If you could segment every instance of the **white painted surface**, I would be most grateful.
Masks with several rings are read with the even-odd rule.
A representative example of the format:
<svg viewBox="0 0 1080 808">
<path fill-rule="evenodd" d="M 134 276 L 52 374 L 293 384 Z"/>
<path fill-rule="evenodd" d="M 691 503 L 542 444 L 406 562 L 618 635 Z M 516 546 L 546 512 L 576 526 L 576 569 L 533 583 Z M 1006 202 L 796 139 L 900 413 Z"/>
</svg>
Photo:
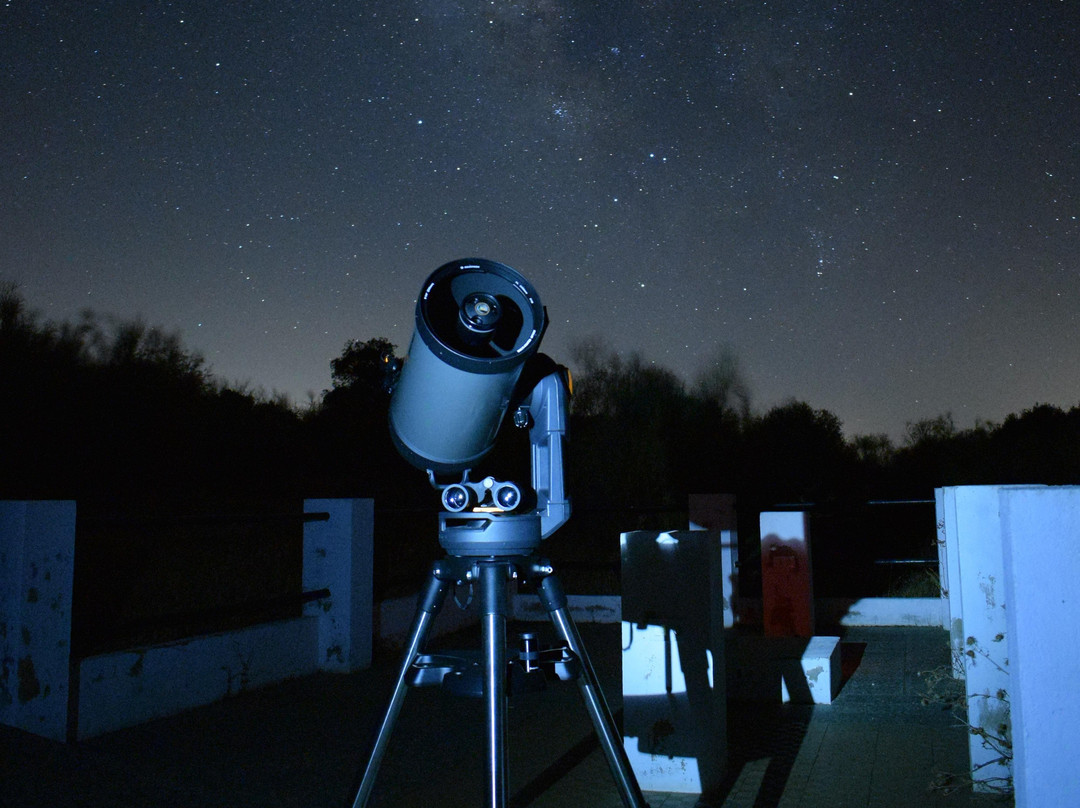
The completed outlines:
<svg viewBox="0 0 1080 808">
<path fill-rule="evenodd" d="M 963 678 L 965 674 L 963 660 L 964 642 L 962 600 L 960 588 L 959 550 L 958 550 L 955 495 L 957 487 L 935 489 L 935 509 L 937 524 L 939 563 L 939 576 L 948 605 L 947 621 L 944 625 L 950 632 L 952 671 L 954 678 Z"/>
<path fill-rule="evenodd" d="M 1008 689 L 1012 710 L 1013 765 L 1016 808 L 1073 808 L 1080 794 L 1080 769 L 1076 765 L 1077 729 L 1080 725 L 1080 700 L 1077 693 L 1080 676 L 1080 487 L 1066 486 L 1041 489 L 1005 490 L 1000 493 L 1008 626 L 1010 683 Z"/>
<path fill-rule="evenodd" d="M 830 704 L 839 692 L 841 679 L 841 666 L 839 638 L 830 636 L 800 637 L 773 637 L 746 634 L 729 636 L 726 643 L 727 695 L 731 700 L 815 704 Z"/>
<path fill-rule="evenodd" d="M 86 658 L 80 664 L 78 739 L 85 738 L 214 702 L 239 692 L 316 672 L 319 667 L 317 657 L 318 622 L 316 618 L 304 617 L 292 620 L 261 624 L 236 631 L 197 637 L 190 640 Z"/>
<path fill-rule="evenodd" d="M 723 727 L 709 726 L 695 707 L 705 701 L 705 716 L 714 712 L 713 663 L 712 655 L 708 651 L 708 692 L 690 692 L 683 672 L 677 637 L 669 635 L 665 643 L 665 627 L 654 625 L 639 628 L 629 623 L 622 623 L 624 716 L 630 713 L 624 731 L 630 733 L 633 726 L 641 728 L 637 735 L 624 736 L 624 747 L 639 784 L 643 790 L 682 793 L 700 793 L 710 783 L 722 778 L 723 763 L 702 749 L 724 744 Z M 670 652 L 670 683 L 667 678 L 666 652 Z"/>
<path fill-rule="evenodd" d="M 967 722 L 974 728 L 1008 739 L 1012 734 L 1009 694 L 1012 686 L 1010 674 L 1011 646 L 1007 616 L 1011 604 L 1007 597 L 1001 512 L 1002 504 L 1018 492 L 1047 490 L 1042 486 L 961 486 L 943 489 L 943 513 L 949 563 L 950 598 L 960 597 L 960 618 L 953 617 L 954 653 L 958 653 L 963 664 L 968 710 Z M 997 748 L 998 744 L 972 732 L 969 737 L 971 771 L 976 791 L 992 791 L 1008 785 L 1013 777 L 1010 760 Z"/>
<path fill-rule="evenodd" d="M 582 595 L 567 595 L 567 606 L 574 623 L 621 623 L 622 598 L 617 595 L 594 596 Z M 549 621 L 548 614 L 535 594 L 518 593 L 514 595 L 512 602 L 513 619 L 524 621 Z"/>
<path fill-rule="evenodd" d="M 815 636 L 809 642 L 799 659 L 800 668 L 796 677 L 792 677 L 795 685 L 801 686 L 805 681 L 811 702 L 817 704 L 830 704 L 840 690 L 841 668 L 839 637 Z M 786 703 L 792 700 L 792 687 L 789 683 L 789 677 L 785 673 L 782 701 Z"/>
<path fill-rule="evenodd" d="M 814 601 L 819 625 L 852 627 L 857 626 L 888 626 L 943 627 L 947 623 L 948 603 L 940 598 L 897 598 L 825 598 Z"/>
<path fill-rule="evenodd" d="M 373 504 L 371 500 L 307 500 L 307 512 L 328 511 L 330 520 L 305 525 L 303 585 L 308 590 L 330 588 L 332 597 L 304 605 L 306 617 L 80 660 L 78 693 L 72 693 L 70 662 L 71 593 L 74 573 L 76 508 L 74 502 L 0 502 L 0 722 L 57 740 L 89 736 L 211 702 L 237 691 L 320 670 L 349 671 L 370 664 L 372 640 L 372 560 Z"/>
<path fill-rule="evenodd" d="M 622 534 L 622 673 L 624 716 L 624 747 L 642 789 L 699 794 L 720 784 L 726 767 L 726 708 L 724 671 L 723 608 L 719 534 L 715 531 L 639 531 Z"/>
<path fill-rule="evenodd" d="M 319 666 L 329 672 L 349 672 L 367 667 L 371 663 L 373 635 L 373 539 L 374 508 L 372 499 L 309 499 L 304 502 L 305 513 L 328 512 L 330 520 L 305 523 L 303 542 L 303 587 L 306 592 L 329 587 L 330 598 L 305 604 L 304 615 L 318 617 L 319 635 Z"/>
<path fill-rule="evenodd" d="M 70 647 L 71 597 L 74 567 L 76 504 L 72 501 L 0 501 L 0 722 L 55 740 L 62 740 L 66 737 Z"/>
<path fill-rule="evenodd" d="M 736 621 L 738 594 L 738 547 L 737 516 L 734 494 L 689 494 L 689 530 L 711 530 L 719 532 L 721 560 L 721 590 L 723 601 L 724 628 L 732 628 Z"/>
</svg>

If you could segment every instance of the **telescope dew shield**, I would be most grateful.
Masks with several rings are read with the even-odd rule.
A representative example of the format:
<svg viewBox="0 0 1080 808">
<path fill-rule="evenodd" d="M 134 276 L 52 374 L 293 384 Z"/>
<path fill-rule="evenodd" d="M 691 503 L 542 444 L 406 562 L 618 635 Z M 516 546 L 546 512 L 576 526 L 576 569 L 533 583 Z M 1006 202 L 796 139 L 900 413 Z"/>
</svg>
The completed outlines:
<svg viewBox="0 0 1080 808">
<path fill-rule="evenodd" d="M 537 351 L 546 323 L 546 314 L 535 289 L 521 274 L 504 264 L 484 259 L 463 259 L 443 265 L 427 279 L 417 302 L 415 331 L 390 403 L 390 433 L 398 450 L 412 465 L 440 473 L 455 473 L 471 468 L 491 450 L 525 362 Z"/>
</svg>

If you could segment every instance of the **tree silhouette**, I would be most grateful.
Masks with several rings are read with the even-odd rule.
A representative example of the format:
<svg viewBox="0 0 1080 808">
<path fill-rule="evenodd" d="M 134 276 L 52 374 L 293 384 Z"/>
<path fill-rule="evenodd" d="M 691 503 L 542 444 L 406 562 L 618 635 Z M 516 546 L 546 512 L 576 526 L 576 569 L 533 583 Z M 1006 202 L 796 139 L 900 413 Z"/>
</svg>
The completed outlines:
<svg viewBox="0 0 1080 808">
<path fill-rule="evenodd" d="M 362 390 L 374 397 L 389 392 L 399 362 L 395 352 L 396 346 L 384 338 L 376 338 L 363 342 L 349 339 L 340 356 L 330 361 L 334 389 Z"/>
<path fill-rule="evenodd" d="M 749 386 L 744 377 L 737 357 L 727 345 L 714 351 L 707 359 L 695 377 L 693 388 L 694 396 L 703 402 L 711 403 L 722 411 L 730 412 L 742 420 L 749 418 L 751 399 Z"/>
<path fill-rule="evenodd" d="M 908 447 L 934 442 L 942 443 L 952 439 L 957 435 L 958 431 L 955 425 L 951 411 L 931 418 L 925 418 L 915 422 L 907 422 L 905 442 Z"/>
<path fill-rule="evenodd" d="M 81 514 L 125 507 L 245 499 L 278 502 L 301 496 L 372 496 L 382 509 L 404 506 L 435 511 L 436 501 L 424 475 L 402 460 L 390 441 L 387 416 L 398 359 L 394 345 L 384 338 L 346 341 L 340 355 L 329 360 L 332 385 L 303 417 L 280 401 L 232 387 L 211 376 L 199 354 L 185 348 L 179 336 L 145 324 L 83 313 L 74 323 L 50 324 L 29 308 L 16 286 L 0 283 L 0 433 L 6 462 L 0 466 L 0 496 L 7 498 L 78 498 Z M 567 528 L 580 543 L 577 556 L 618 557 L 611 540 L 620 530 L 675 525 L 689 492 L 735 492 L 748 537 L 759 510 L 785 503 L 809 503 L 837 514 L 869 499 L 928 499 L 936 486 L 988 483 L 1080 483 L 1080 410 L 1038 404 L 995 424 L 959 429 L 949 413 L 908 424 L 905 441 L 897 448 L 883 434 L 845 438 L 836 415 L 793 400 L 755 416 L 739 363 L 729 349 L 718 347 L 689 385 L 668 369 L 634 353 L 621 355 L 596 337 L 576 344 L 570 354 L 575 371 L 566 470 L 576 517 Z M 525 434 L 509 430 L 480 471 L 520 461 Z M 376 540 L 380 569 L 409 568 L 398 530 Z M 641 509 L 665 509 L 662 526 L 640 522 Z M 438 549 L 411 543 L 408 550 L 426 562 Z M 849 561 L 854 552 L 846 537 L 831 550 Z M 882 546 L 863 542 L 857 552 L 880 552 Z M 522 480 L 516 470 L 500 478 Z"/>
<path fill-rule="evenodd" d="M 184 348 L 180 337 L 138 321 L 121 321 L 84 312 L 76 325 L 44 323 L 27 307 L 17 288 L 9 284 L 0 287 L 0 368 L 6 392 L 0 399 L 0 424 L 5 442 L 5 463 L 0 471 L 0 496 L 95 498 L 114 502 L 222 496 L 223 485 L 230 493 L 284 490 L 302 465 L 298 417 L 289 409 L 225 387 L 210 375 L 201 356 Z"/>
<path fill-rule="evenodd" d="M 854 451 L 845 441 L 839 419 L 827 410 L 816 410 L 804 401 L 789 401 L 748 422 L 744 435 L 743 471 L 746 476 L 745 486 L 757 501 L 818 503 L 850 495 L 845 485 L 851 478 L 848 472 L 856 458 Z"/>
<path fill-rule="evenodd" d="M 688 400 L 682 382 L 672 373 L 664 368 L 647 364 L 637 352 L 624 359 L 597 340 L 576 344 L 571 351 L 572 358 L 581 371 L 575 378 L 574 396 L 571 401 L 572 424 L 569 454 L 571 489 L 580 500 L 606 506 L 622 505 L 667 504 L 680 500 L 679 489 L 686 490 L 673 479 L 679 474 L 679 446 L 687 428 Z"/>
<path fill-rule="evenodd" d="M 330 361 L 333 387 L 324 391 L 321 405 L 308 417 L 309 433 L 314 453 L 320 460 L 311 480 L 322 494 L 346 496 L 379 496 L 384 502 L 411 503 L 416 495 L 415 472 L 401 460 L 389 439 L 388 412 L 391 391 L 400 362 L 394 345 L 383 337 L 364 341 L 352 339 L 346 342 L 340 355 Z"/>
<path fill-rule="evenodd" d="M 574 344 L 571 355 L 577 369 L 571 408 L 570 474 L 574 496 L 583 502 L 605 507 L 640 506 L 684 508 L 688 492 L 732 491 L 739 454 L 739 429 L 749 396 L 734 358 L 726 351 L 701 373 L 693 394 L 675 374 L 663 367 L 648 362 L 637 352 L 623 358 L 599 339 L 592 338 Z"/>
<path fill-rule="evenodd" d="M 989 443 L 998 461 L 997 470 L 1003 481 L 1017 483 L 1080 484 L 1080 407 L 1074 407 L 1066 412 L 1052 405 L 1038 404 L 1018 414 L 1009 415 L 991 436 Z"/>
</svg>

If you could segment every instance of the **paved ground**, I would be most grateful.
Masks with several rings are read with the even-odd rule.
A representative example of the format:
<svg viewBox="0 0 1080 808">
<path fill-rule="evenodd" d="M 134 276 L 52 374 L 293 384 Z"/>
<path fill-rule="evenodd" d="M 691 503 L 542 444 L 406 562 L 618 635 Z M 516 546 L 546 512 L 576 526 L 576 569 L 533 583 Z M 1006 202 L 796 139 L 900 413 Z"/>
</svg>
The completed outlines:
<svg viewBox="0 0 1080 808">
<path fill-rule="evenodd" d="M 387 654 L 370 670 L 347 676 L 320 675 L 245 694 L 211 706 L 68 746 L 0 726 L 0 808 L 142 808 L 344 808 L 351 805 L 354 781 L 376 722 L 381 716 L 397 659 Z M 941 704 L 921 704 L 925 681 L 918 673 L 947 664 L 947 634 L 935 629 L 856 629 L 844 633 L 845 668 L 850 675 L 832 706 L 728 705 L 729 776 L 722 792 L 700 800 L 713 808 L 892 808 L 1011 805 L 1011 801 L 973 795 L 968 788 L 934 788 L 967 769 L 967 735 Z M 479 702 L 450 696 L 434 687 L 410 691 L 369 806 L 476 806 L 482 803 L 482 719 Z M 542 693 L 513 697 L 509 714 L 510 775 L 514 806 L 616 808 L 622 805 L 594 739 L 575 686 L 562 683 Z M 585 625 L 582 634 L 614 710 L 619 708 L 619 627 Z M 653 808 L 694 808 L 700 796 L 652 793 L 645 794 Z"/>
</svg>

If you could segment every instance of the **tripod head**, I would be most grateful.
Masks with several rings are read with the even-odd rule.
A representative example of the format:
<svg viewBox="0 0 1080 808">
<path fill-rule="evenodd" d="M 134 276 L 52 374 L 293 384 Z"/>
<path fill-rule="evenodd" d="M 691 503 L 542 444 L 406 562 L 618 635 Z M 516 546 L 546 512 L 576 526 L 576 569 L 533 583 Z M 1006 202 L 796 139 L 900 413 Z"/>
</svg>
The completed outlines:
<svg viewBox="0 0 1080 808">
<path fill-rule="evenodd" d="M 478 557 L 527 555 L 569 518 L 570 506 L 563 486 L 563 447 L 570 382 L 568 370 L 536 351 L 546 325 L 546 313 L 534 288 L 511 267 L 482 259 L 464 259 L 441 266 L 426 282 L 417 304 L 416 329 L 390 404 L 390 432 L 400 453 L 412 464 L 426 471 L 433 486 L 441 492 L 439 543 L 452 555 Z M 479 481 L 469 480 L 470 469 L 492 449 L 508 411 L 515 426 L 530 430 L 531 487 L 487 477 Z M 461 481 L 443 485 L 436 482 L 436 474 L 461 473 Z"/>
</svg>

